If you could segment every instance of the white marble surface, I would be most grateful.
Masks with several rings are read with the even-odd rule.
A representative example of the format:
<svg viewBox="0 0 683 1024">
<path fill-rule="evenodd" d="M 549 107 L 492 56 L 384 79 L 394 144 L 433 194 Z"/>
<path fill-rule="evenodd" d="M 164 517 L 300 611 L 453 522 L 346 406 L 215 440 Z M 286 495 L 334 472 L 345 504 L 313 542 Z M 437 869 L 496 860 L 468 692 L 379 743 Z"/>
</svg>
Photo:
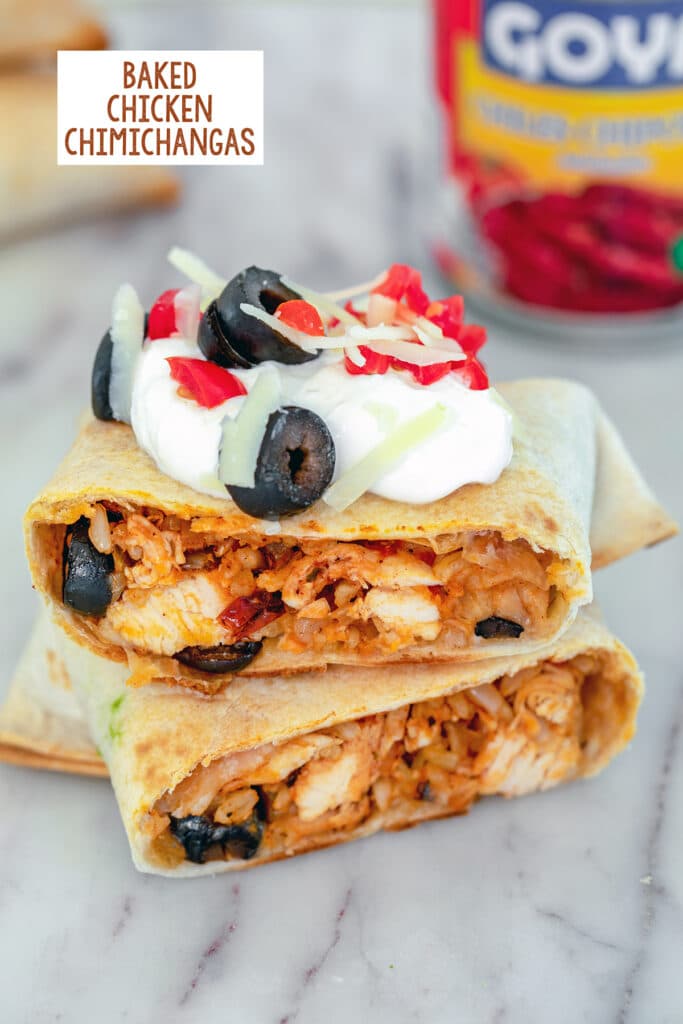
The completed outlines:
<svg viewBox="0 0 683 1024">
<path fill-rule="evenodd" d="M 683 948 L 683 657 L 681 543 L 675 541 L 601 573 L 596 585 L 610 622 L 641 658 L 649 684 L 637 739 L 600 779 L 519 801 L 482 803 L 468 817 L 374 839 L 237 876 L 179 884 L 135 874 L 108 784 L 0 766 L 0 963 L 0 1019 L 7 1024 L 222 1021 L 275 1024 L 366 1021 L 376 1024 L 679 1024 L 683 1019 L 680 952 Z M 261 170 L 199 170 L 186 174 L 186 202 L 172 215 L 90 225 L 12 247 L 0 254 L 0 421 L 2 458 L 0 636 L 8 676 L 28 632 L 36 606 L 24 564 L 20 520 L 23 509 L 68 446 L 78 411 L 85 401 L 93 349 L 105 325 L 110 294 L 121 279 L 131 278 L 149 300 L 171 280 L 160 260 L 171 241 L 195 248 L 226 273 L 254 261 L 288 270 L 295 278 L 330 287 L 368 276 L 394 259 L 425 261 L 409 210 L 424 181 L 427 146 L 426 22 L 420 10 L 252 7 L 201 9 L 191 23 L 182 11 L 122 12 L 114 24 L 119 46 L 263 46 L 267 52 L 267 165 Z M 487 361 L 498 377 L 571 374 L 593 385 L 668 508 L 682 519 L 683 345 L 662 347 L 644 337 L 637 348 L 595 350 L 543 344 L 493 330 Z"/>
</svg>

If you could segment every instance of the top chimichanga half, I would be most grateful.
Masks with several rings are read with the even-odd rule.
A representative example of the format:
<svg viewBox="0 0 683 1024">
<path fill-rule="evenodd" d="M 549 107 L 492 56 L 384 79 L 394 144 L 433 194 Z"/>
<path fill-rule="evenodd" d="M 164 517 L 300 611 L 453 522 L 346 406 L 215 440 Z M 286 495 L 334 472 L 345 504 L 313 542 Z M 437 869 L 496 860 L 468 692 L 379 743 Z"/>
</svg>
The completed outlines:
<svg viewBox="0 0 683 1024">
<path fill-rule="evenodd" d="M 167 679 L 213 693 L 236 673 L 264 675 L 342 664 L 471 660 L 532 650 L 560 634 L 592 596 L 590 564 L 600 566 L 675 533 L 675 525 L 658 505 L 591 393 L 577 383 L 533 379 L 491 388 L 476 355 L 484 333 L 462 322 L 462 302 L 456 298 L 430 304 L 414 271 L 395 266 L 375 283 L 367 298 L 342 307 L 329 298 L 288 284 L 275 274 L 250 268 L 225 285 L 195 263 L 188 268 L 204 285 L 202 314 L 200 288 L 164 294 L 145 317 L 130 288 L 121 290 L 114 305 L 113 325 L 99 348 L 93 379 L 94 420 L 89 420 L 53 480 L 27 510 L 27 546 L 35 583 L 53 605 L 59 622 L 73 637 L 101 654 L 131 663 L 133 683 Z"/>
</svg>

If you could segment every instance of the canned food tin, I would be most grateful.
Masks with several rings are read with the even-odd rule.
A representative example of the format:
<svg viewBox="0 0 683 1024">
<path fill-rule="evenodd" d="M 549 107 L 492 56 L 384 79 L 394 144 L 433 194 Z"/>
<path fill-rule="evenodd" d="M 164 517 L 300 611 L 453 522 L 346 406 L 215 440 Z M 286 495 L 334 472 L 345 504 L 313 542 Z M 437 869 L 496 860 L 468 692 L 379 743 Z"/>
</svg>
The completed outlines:
<svg viewBox="0 0 683 1024">
<path fill-rule="evenodd" d="M 445 178 L 435 250 L 439 264 L 461 289 L 519 320 L 531 317 L 561 328 L 579 322 L 621 330 L 622 322 L 681 324 L 683 313 L 683 1 L 603 0 L 565 4 L 552 0 L 435 0 L 437 88 L 444 116 Z"/>
</svg>

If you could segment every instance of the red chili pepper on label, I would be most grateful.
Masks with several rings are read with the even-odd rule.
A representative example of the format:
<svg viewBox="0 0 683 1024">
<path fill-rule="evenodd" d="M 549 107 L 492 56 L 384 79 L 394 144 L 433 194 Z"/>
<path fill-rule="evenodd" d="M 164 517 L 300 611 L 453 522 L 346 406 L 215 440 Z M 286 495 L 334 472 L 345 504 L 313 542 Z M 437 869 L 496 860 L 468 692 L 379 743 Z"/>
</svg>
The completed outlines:
<svg viewBox="0 0 683 1024">
<path fill-rule="evenodd" d="M 239 379 L 227 370 L 212 362 L 196 358 L 168 357 L 166 361 L 168 362 L 172 379 L 178 382 L 182 389 L 202 407 L 212 408 L 233 397 L 247 394 L 247 390 Z"/>
<path fill-rule="evenodd" d="M 274 315 L 284 323 L 308 335 L 323 336 L 325 332 L 323 323 L 319 313 L 315 306 L 304 300 L 296 299 L 283 302 L 278 306 Z"/>
<path fill-rule="evenodd" d="M 280 592 L 271 593 L 264 590 L 256 590 L 251 596 L 238 598 L 225 608 L 218 617 L 222 625 L 231 631 L 235 642 L 262 629 L 271 622 L 282 616 L 286 612 Z"/>
<path fill-rule="evenodd" d="M 678 197 L 615 183 L 591 184 L 578 193 L 548 193 L 523 200 L 518 198 L 497 207 L 489 207 L 481 216 L 482 231 L 498 247 L 502 283 L 507 291 L 526 302 L 562 309 L 592 312 L 628 312 L 674 305 L 683 301 L 682 283 L 675 257 L 676 240 L 683 234 L 683 202 Z"/>
<path fill-rule="evenodd" d="M 590 200 L 598 199 L 610 201 L 620 201 L 632 205 L 637 203 L 650 209 L 664 210 L 674 215 L 683 216 L 683 198 L 665 194 L 663 192 L 615 183 L 596 183 L 586 187 L 582 194 L 582 198 Z"/>
<path fill-rule="evenodd" d="M 177 331 L 176 327 L 175 298 L 178 293 L 179 289 L 172 289 L 166 291 L 159 296 L 152 306 L 149 312 L 147 330 L 147 338 L 153 340 L 172 337 Z"/>
</svg>

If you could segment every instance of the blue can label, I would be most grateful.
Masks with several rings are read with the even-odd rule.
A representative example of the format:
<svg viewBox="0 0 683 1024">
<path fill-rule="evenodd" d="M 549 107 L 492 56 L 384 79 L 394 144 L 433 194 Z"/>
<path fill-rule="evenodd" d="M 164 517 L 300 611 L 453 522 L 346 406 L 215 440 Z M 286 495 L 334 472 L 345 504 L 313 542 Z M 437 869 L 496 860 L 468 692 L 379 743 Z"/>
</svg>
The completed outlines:
<svg viewBox="0 0 683 1024">
<path fill-rule="evenodd" d="M 620 90 L 670 87 L 683 81 L 683 3 L 629 3 L 617 4 L 592 2 L 577 4 L 573 9 L 552 0 L 483 0 L 482 58 L 488 67 L 523 81 L 559 85 L 566 88 Z"/>
</svg>

